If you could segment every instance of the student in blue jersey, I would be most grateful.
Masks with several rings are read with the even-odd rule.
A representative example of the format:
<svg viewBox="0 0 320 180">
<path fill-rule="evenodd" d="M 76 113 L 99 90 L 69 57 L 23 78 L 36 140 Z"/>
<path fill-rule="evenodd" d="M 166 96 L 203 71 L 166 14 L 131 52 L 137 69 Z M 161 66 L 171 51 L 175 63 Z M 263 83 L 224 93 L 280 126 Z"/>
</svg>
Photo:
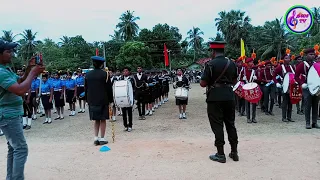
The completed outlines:
<svg viewBox="0 0 320 180">
<path fill-rule="evenodd" d="M 86 103 L 84 97 L 79 96 L 85 91 L 84 83 L 85 85 L 85 79 L 84 74 L 82 74 L 80 67 L 77 71 L 77 76 L 76 80 L 77 88 L 77 97 L 79 102 L 79 106 L 80 108 L 79 113 L 84 113 L 85 111 L 85 105 Z"/>
<path fill-rule="evenodd" d="M 30 94 L 30 98 L 29 105 L 31 107 L 32 115 L 32 119 L 35 120 L 37 119 L 37 108 L 38 108 L 36 104 L 37 104 L 36 101 L 38 97 L 39 93 L 40 81 L 41 80 L 37 78 L 39 77 L 35 77 L 32 82 L 29 94 Z"/>
<path fill-rule="evenodd" d="M 27 130 L 31 129 L 32 118 L 32 114 L 30 104 L 30 89 L 22 96 L 23 100 L 23 109 L 24 113 L 22 119 L 23 125 L 23 129 Z M 25 72 L 25 70 L 20 70 L 20 74 L 19 72 L 20 77 L 24 77 L 23 76 Z"/>
<path fill-rule="evenodd" d="M 20 78 L 15 74 L 9 66 L 13 62 L 11 61 L 14 49 L 17 45 L 16 43 L 11 43 L 0 40 L 0 128 L 5 136 L 7 141 L 8 146 L 7 165 L 7 169 L 6 180 L 24 180 L 24 169 L 28 154 L 28 147 L 24 136 L 22 127 L 23 103 L 21 96 L 23 96 L 30 88 L 33 78 L 39 75 L 45 68 L 41 65 L 35 65 L 35 59 L 33 58 L 30 60 L 24 76 Z M 0 176 L 5 176 L 2 173 Z M 2 177 L 0 179 L 6 179 Z"/>
<path fill-rule="evenodd" d="M 63 82 L 60 78 L 61 72 L 57 72 L 54 74 L 54 78 L 51 83 L 52 85 L 53 91 L 54 103 L 58 116 L 53 120 L 60 120 L 64 119 L 64 108 L 65 104 L 64 95 L 64 91 L 65 87 Z"/>
<path fill-rule="evenodd" d="M 41 99 L 42 103 L 45 113 L 45 120 L 43 124 L 51 124 L 52 122 L 51 115 L 51 111 L 53 107 L 52 101 L 53 99 L 53 90 L 52 81 L 48 80 L 48 74 L 46 73 L 44 74 L 42 74 L 41 91 Z"/>
<path fill-rule="evenodd" d="M 77 89 L 76 82 L 73 78 L 72 80 L 72 74 L 71 72 L 67 72 L 67 79 L 65 81 L 65 86 L 66 90 L 65 92 L 66 98 L 66 102 L 69 103 L 70 113 L 69 117 L 70 116 L 75 116 L 75 105 L 77 94 Z"/>
</svg>

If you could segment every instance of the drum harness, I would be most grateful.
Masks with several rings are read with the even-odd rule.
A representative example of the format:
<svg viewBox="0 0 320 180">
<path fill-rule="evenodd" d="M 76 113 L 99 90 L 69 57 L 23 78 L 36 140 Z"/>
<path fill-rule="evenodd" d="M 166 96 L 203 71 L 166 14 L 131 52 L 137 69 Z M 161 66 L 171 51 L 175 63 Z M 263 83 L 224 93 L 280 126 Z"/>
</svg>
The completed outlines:
<svg viewBox="0 0 320 180">
<path fill-rule="evenodd" d="M 211 86 L 207 86 L 206 89 L 206 93 L 207 97 L 208 95 L 211 90 L 212 89 L 216 87 L 218 87 L 217 81 L 219 81 L 225 73 L 228 68 L 230 64 L 230 60 L 228 58 L 226 65 L 224 67 L 223 71 L 221 73 Z M 212 78 L 213 76 L 212 69 L 209 65 L 209 68 L 210 72 Z M 221 85 L 220 87 L 222 87 Z"/>
</svg>

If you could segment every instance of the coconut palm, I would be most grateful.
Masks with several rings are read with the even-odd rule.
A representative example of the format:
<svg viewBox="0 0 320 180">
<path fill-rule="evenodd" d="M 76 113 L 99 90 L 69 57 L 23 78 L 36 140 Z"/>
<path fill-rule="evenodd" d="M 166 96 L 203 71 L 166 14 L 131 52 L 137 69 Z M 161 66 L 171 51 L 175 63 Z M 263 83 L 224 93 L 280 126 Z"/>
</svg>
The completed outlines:
<svg viewBox="0 0 320 180">
<path fill-rule="evenodd" d="M 185 39 L 189 40 L 188 45 L 192 47 L 193 47 L 194 53 L 194 62 L 196 58 L 196 53 L 199 53 L 200 48 L 201 50 L 202 41 L 203 43 L 203 38 L 200 36 L 205 34 L 200 30 L 201 29 L 197 27 L 193 27 L 193 28 L 189 30 L 187 34 L 188 34 L 188 37 Z"/>
<path fill-rule="evenodd" d="M 141 18 L 133 16 L 134 11 L 132 11 L 132 12 L 128 10 L 124 13 L 123 13 L 119 19 L 120 19 L 120 21 L 116 26 L 116 28 L 119 28 L 119 31 L 121 35 L 121 38 L 125 40 L 126 41 L 133 40 L 133 38 L 137 36 L 139 28 L 138 24 L 135 21 L 139 20 Z"/>
<path fill-rule="evenodd" d="M 63 46 L 65 46 L 69 44 L 70 42 L 70 37 L 66 36 L 62 36 L 64 37 L 60 38 L 61 42 L 58 43 L 58 45 Z"/>
<path fill-rule="evenodd" d="M 276 56 L 279 61 L 280 57 L 281 59 L 282 53 L 287 48 L 293 49 L 293 46 L 291 45 L 293 40 L 293 36 L 289 36 L 291 35 L 286 31 L 283 23 L 282 22 L 282 17 L 281 19 L 277 19 L 271 22 L 267 21 L 263 27 L 263 30 L 260 35 L 263 44 L 262 45 L 259 49 L 259 50 L 263 50 L 262 59 L 266 56 L 270 54 L 272 54 Z"/>
<path fill-rule="evenodd" d="M 37 32 L 35 33 L 33 33 L 31 29 L 27 29 L 23 33 L 19 34 L 23 37 L 20 41 L 21 45 L 21 53 L 23 57 L 23 59 L 27 60 L 32 57 L 35 52 L 36 48 L 36 45 L 40 43 L 42 41 L 36 41 L 36 38 Z"/>
<path fill-rule="evenodd" d="M 11 30 L 7 31 L 3 30 L 3 36 L 0 38 L 3 39 L 5 41 L 9 42 L 13 42 L 16 36 L 15 34 L 14 36 Z"/>
<path fill-rule="evenodd" d="M 121 33 L 118 31 L 114 30 L 114 35 L 109 35 L 112 39 L 113 40 L 117 42 L 123 41 L 122 40 Z"/>
</svg>

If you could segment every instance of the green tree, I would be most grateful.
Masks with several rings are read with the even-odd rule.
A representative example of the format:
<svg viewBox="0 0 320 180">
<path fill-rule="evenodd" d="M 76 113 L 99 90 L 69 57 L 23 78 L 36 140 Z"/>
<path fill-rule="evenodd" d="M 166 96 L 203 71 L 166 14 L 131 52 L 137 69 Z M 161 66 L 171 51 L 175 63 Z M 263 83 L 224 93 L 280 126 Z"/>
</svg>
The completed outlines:
<svg viewBox="0 0 320 180">
<path fill-rule="evenodd" d="M 138 24 L 135 21 L 139 20 L 141 18 L 133 16 L 134 11 L 132 11 L 132 12 L 128 10 L 124 13 L 123 13 L 119 19 L 120 19 L 120 22 L 115 26 L 118 28 L 121 35 L 122 36 L 120 37 L 126 41 L 134 40 L 132 39 L 137 36 L 139 28 Z"/>
<path fill-rule="evenodd" d="M 193 49 L 194 53 L 194 59 L 193 59 L 195 62 L 196 58 L 196 53 L 200 54 L 199 53 L 199 52 L 201 49 L 202 44 L 203 42 L 203 38 L 200 36 L 205 34 L 199 29 L 201 28 L 195 27 L 194 27 L 187 32 L 188 37 L 187 35 L 187 40 L 189 40 L 189 47 L 190 45 Z"/>
<path fill-rule="evenodd" d="M 144 43 L 140 42 L 127 42 L 126 44 L 122 46 L 120 50 L 119 55 L 116 56 L 116 64 L 118 68 L 121 68 L 127 66 L 133 69 L 134 69 L 139 65 L 141 65 L 143 67 L 148 68 L 152 67 L 151 56 L 150 58 L 149 51 L 149 47 L 147 47 Z"/>
</svg>

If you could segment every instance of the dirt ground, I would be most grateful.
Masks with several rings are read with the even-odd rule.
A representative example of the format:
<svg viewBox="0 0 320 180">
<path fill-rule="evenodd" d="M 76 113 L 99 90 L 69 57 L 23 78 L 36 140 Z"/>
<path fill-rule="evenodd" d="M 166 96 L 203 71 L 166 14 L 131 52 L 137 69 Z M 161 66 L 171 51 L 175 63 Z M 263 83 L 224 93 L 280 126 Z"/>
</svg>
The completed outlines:
<svg viewBox="0 0 320 180">
<path fill-rule="evenodd" d="M 235 179 L 252 180 L 268 179 L 279 180 L 315 180 L 320 179 L 320 129 L 305 130 L 304 116 L 296 115 L 296 109 L 293 114 L 294 123 L 282 123 L 280 117 L 280 109 L 275 107 L 275 117 L 263 115 L 258 109 L 258 124 L 247 124 L 245 117 L 236 117 L 236 122 L 239 138 L 239 148 L 240 162 L 234 162 L 228 158 L 227 163 L 222 164 L 209 160 L 208 156 L 216 151 L 213 144 L 214 136 L 210 128 L 206 112 L 204 89 L 200 88 L 198 84 L 193 84 L 190 94 L 189 104 L 187 111 L 188 120 L 179 120 L 172 89 L 170 95 L 170 101 L 157 110 L 154 116 L 148 118 L 144 121 L 134 119 L 133 131 L 129 133 L 123 131 L 122 118 L 118 115 L 116 125 L 116 142 L 112 143 L 110 123 L 108 121 L 107 137 L 111 150 L 107 152 L 100 152 L 98 147 L 93 146 L 93 130 L 92 125 L 88 118 L 88 114 L 80 114 L 71 118 L 67 117 L 62 121 L 55 121 L 50 125 L 42 125 L 41 119 L 35 120 L 31 130 L 24 132 L 30 149 L 25 171 L 26 180 L 127 180 L 131 179 L 148 180 L 162 179 L 171 180 L 207 180 L 212 179 L 231 180 Z M 5 137 L 0 137 L 0 180 L 5 179 L 6 169 L 6 146 Z M 230 148 L 227 142 L 224 150 L 229 154 Z M 137 110 L 133 113 L 137 116 Z"/>
</svg>

